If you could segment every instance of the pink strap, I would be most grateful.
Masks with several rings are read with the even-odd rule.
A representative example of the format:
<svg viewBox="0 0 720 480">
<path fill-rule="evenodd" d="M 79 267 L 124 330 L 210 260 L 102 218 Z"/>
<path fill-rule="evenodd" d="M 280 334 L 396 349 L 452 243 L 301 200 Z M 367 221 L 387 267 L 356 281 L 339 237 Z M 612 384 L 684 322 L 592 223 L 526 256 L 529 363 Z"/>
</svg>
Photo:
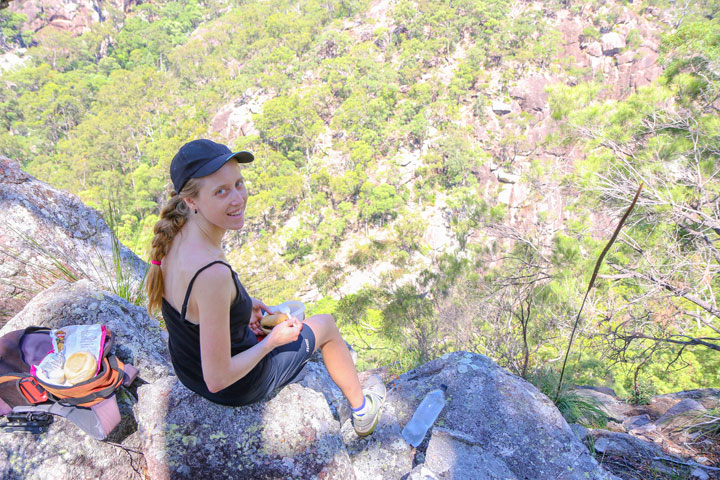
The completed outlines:
<svg viewBox="0 0 720 480">
<path fill-rule="evenodd" d="M 155 265 L 159 265 L 157 266 L 161 265 L 161 261 L 152 260 L 151 263 Z"/>
</svg>

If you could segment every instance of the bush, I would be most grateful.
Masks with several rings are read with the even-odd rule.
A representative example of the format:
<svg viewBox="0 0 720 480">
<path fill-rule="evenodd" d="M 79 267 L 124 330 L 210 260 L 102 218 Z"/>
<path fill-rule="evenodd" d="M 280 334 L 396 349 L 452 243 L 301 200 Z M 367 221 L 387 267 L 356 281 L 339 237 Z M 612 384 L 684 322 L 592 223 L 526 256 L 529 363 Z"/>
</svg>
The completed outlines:
<svg viewBox="0 0 720 480">
<path fill-rule="evenodd" d="M 560 412 L 568 423 L 578 423 L 590 427 L 604 428 L 607 422 L 607 418 L 605 414 L 601 409 L 599 403 L 594 398 L 581 395 L 564 384 L 558 395 L 557 392 L 557 387 L 559 379 L 559 373 L 550 369 L 542 368 L 530 374 L 527 380 L 553 401 Z"/>
<path fill-rule="evenodd" d="M 656 387 L 652 382 L 643 378 L 640 378 L 635 385 L 630 388 L 629 387 L 630 393 L 626 400 L 633 405 L 645 405 L 649 404 L 650 398 L 656 394 Z"/>
<path fill-rule="evenodd" d="M 362 268 L 381 259 L 383 253 L 387 248 L 387 244 L 379 241 L 370 241 L 372 242 L 358 246 L 357 250 L 348 258 L 348 263 L 358 268 Z"/>
<path fill-rule="evenodd" d="M 601 35 L 598 29 L 592 26 L 589 26 L 584 29 L 581 35 L 583 36 L 585 40 L 591 40 L 600 41 L 601 37 Z"/>
</svg>

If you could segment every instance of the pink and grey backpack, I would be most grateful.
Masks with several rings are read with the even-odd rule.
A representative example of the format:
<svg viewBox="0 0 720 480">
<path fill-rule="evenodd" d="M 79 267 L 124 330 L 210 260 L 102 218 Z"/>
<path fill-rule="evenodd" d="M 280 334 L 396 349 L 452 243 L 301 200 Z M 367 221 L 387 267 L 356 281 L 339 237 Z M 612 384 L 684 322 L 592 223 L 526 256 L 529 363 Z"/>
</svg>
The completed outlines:
<svg viewBox="0 0 720 480">
<path fill-rule="evenodd" d="M 61 387 L 43 382 L 31 373 L 31 366 L 39 364 L 52 348 L 50 329 L 45 327 L 30 327 L 10 332 L 0 338 L 0 415 L 7 417 L 7 422 L 0 426 L 5 431 L 28 431 L 34 433 L 44 432 L 52 421 L 52 415 L 64 416 L 94 438 L 103 441 L 120 422 L 120 414 L 116 399 L 115 392 L 121 385 L 129 386 L 138 374 L 137 368 L 122 362 L 110 353 L 114 340 L 114 334 L 107 328 L 102 355 L 101 367 L 96 375 L 88 380 L 69 387 Z"/>
</svg>

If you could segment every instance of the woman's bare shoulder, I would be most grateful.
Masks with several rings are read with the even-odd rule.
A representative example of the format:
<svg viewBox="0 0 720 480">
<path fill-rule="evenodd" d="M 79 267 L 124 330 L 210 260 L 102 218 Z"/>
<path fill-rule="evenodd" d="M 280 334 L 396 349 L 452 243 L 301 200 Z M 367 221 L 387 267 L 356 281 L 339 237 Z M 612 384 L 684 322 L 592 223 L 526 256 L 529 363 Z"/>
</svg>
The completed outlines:
<svg viewBox="0 0 720 480">
<path fill-rule="evenodd" d="M 196 277 L 193 287 L 193 292 L 199 288 L 203 290 L 206 285 L 212 288 L 218 288 L 224 286 L 231 278 L 231 270 L 222 263 L 227 263 L 225 259 L 214 256 L 202 251 L 188 249 L 186 255 L 178 251 L 170 252 L 163 261 L 163 270 L 165 297 L 173 305 L 182 302 L 192 279 Z M 217 261 L 224 262 L 210 265 Z"/>
</svg>

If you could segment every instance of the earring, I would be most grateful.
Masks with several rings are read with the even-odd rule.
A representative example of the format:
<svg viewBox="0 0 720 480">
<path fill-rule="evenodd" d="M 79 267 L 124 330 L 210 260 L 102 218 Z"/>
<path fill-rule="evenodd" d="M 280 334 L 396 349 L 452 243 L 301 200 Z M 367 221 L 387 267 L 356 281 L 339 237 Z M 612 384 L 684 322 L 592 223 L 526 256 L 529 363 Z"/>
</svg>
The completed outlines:
<svg viewBox="0 0 720 480">
<path fill-rule="evenodd" d="M 194 213 L 197 214 L 198 212 L 197 208 L 196 210 L 195 208 Z"/>
</svg>

